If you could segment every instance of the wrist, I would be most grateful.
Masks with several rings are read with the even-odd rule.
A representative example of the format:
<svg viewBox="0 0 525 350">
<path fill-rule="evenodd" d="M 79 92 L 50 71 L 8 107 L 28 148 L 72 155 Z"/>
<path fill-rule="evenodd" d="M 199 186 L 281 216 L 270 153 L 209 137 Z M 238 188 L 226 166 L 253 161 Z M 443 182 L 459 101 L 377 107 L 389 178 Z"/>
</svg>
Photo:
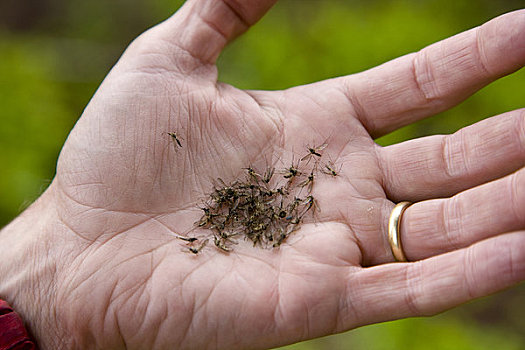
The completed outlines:
<svg viewBox="0 0 525 350">
<path fill-rule="evenodd" d="M 53 201 L 52 188 L 50 187 L 41 197 L 19 216 L 0 231 L 0 246 L 4 247 L 0 261 L 0 297 L 10 304 L 13 309 L 18 313 L 26 325 L 29 332 L 42 349 L 57 347 L 56 339 L 59 339 L 56 325 L 52 320 L 53 311 L 55 306 L 54 299 L 54 280 L 57 268 L 57 261 L 49 248 L 52 241 L 53 227 L 57 226 L 55 207 Z"/>
</svg>

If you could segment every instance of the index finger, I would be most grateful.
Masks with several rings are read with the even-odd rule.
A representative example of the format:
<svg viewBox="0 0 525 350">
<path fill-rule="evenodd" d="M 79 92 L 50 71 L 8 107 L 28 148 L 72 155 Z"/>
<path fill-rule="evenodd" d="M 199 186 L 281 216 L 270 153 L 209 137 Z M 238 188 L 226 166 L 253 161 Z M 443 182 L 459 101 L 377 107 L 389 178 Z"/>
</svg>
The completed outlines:
<svg viewBox="0 0 525 350">
<path fill-rule="evenodd" d="M 343 92 L 359 118 L 372 136 L 378 137 L 399 128 L 452 107 L 489 83 L 522 67 L 525 63 L 525 9 L 503 15 L 475 28 L 429 46 L 416 53 L 409 54 L 362 73 L 332 80 Z"/>
</svg>

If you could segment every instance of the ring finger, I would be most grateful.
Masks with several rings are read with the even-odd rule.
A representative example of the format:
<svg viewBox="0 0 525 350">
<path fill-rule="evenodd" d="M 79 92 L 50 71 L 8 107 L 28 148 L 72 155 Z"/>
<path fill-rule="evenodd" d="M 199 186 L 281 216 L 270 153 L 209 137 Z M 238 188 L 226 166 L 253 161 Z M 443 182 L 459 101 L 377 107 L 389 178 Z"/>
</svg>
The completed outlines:
<svg viewBox="0 0 525 350">
<path fill-rule="evenodd" d="M 416 203 L 408 208 L 401 219 L 400 234 L 404 252 L 409 261 L 424 259 L 428 257 L 469 246 L 474 243 L 496 235 L 525 228 L 525 168 L 522 169 L 508 176 L 460 193 L 450 198 L 429 200 Z"/>
</svg>

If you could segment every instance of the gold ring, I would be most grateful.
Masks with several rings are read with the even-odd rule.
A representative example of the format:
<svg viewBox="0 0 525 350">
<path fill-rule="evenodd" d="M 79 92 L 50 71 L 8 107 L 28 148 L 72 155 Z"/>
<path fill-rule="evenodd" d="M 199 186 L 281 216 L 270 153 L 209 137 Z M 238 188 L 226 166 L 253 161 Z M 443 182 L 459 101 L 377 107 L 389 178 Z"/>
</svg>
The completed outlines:
<svg viewBox="0 0 525 350">
<path fill-rule="evenodd" d="M 396 261 L 401 262 L 406 262 L 407 260 L 405 255 L 403 251 L 400 236 L 400 225 L 402 216 L 404 212 L 412 203 L 405 201 L 397 204 L 392 211 L 389 218 L 388 225 L 388 236 L 391 249 L 394 257 Z"/>
</svg>

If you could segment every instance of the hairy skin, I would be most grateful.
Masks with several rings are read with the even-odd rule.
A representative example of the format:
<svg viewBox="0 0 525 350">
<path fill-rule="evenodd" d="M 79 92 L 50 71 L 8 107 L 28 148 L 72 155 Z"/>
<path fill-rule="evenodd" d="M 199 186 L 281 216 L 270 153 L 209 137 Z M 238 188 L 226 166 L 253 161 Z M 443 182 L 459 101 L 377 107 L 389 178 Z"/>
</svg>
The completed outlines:
<svg viewBox="0 0 525 350">
<path fill-rule="evenodd" d="M 383 148 L 374 143 L 374 138 L 455 105 L 487 83 L 520 68 L 525 61 L 525 12 L 521 10 L 363 73 L 281 91 L 243 91 L 217 81 L 215 61 L 222 48 L 264 14 L 274 1 L 218 1 L 191 0 L 169 20 L 146 32 L 133 42 L 98 90 L 71 133 L 61 153 L 54 182 L 36 203 L 0 233 L 0 243 L 12 247 L 0 261 L 0 293 L 21 313 L 42 349 L 253 349 L 267 348 L 351 329 L 358 326 L 403 317 L 434 314 L 474 298 L 498 291 L 525 279 L 525 169 L 525 114 L 522 109 L 489 119 L 448 136 L 433 136 Z M 285 167 L 306 154 L 307 145 L 329 143 L 324 152 L 340 168 L 340 177 L 318 176 L 314 190 L 321 211 L 314 221 L 308 222 L 277 250 L 261 250 L 241 241 L 229 255 L 207 247 L 199 255 L 188 254 L 174 234 L 184 234 L 200 216 L 198 206 L 219 177 L 227 182 L 242 176 L 243 167 Z M 420 201 L 408 209 L 403 217 L 402 236 L 408 258 L 418 262 L 394 264 L 386 236 L 386 223 L 396 200 Z M 169 131 L 180 136 L 182 147 L 174 147 Z"/>
</svg>

